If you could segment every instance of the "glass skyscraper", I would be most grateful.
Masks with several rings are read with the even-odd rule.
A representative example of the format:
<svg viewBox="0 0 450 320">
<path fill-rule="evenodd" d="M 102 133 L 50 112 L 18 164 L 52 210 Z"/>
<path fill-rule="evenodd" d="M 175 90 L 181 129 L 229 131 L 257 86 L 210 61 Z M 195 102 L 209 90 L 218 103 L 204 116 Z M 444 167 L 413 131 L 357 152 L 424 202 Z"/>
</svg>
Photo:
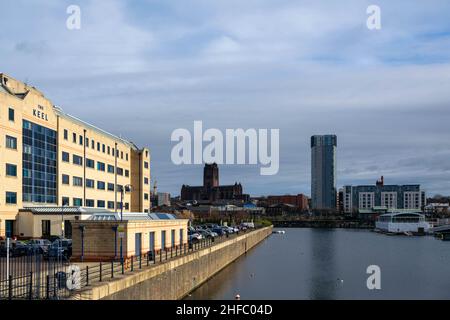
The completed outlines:
<svg viewBox="0 0 450 320">
<path fill-rule="evenodd" d="M 336 135 L 316 135 L 311 137 L 311 201 L 312 209 L 336 209 L 336 159 L 337 137 Z"/>
</svg>

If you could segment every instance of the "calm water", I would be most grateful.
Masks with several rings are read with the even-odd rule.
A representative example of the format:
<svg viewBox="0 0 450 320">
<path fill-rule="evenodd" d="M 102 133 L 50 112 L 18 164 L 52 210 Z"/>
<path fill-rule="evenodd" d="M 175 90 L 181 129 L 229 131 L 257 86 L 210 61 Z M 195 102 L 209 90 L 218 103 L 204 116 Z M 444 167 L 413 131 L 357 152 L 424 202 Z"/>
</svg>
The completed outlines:
<svg viewBox="0 0 450 320">
<path fill-rule="evenodd" d="M 445 242 L 428 237 L 387 236 L 364 230 L 326 229 L 288 229 L 285 234 L 274 234 L 223 270 L 204 285 L 193 292 L 187 299 L 234 299 L 236 293 L 240 294 L 242 300 L 249 299 L 450 299 L 450 242 Z M 366 270 L 369 265 L 378 265 L 381 269 L 381 290 L 368 290 L 366 285 L 367 277 Z"/>
</svg>

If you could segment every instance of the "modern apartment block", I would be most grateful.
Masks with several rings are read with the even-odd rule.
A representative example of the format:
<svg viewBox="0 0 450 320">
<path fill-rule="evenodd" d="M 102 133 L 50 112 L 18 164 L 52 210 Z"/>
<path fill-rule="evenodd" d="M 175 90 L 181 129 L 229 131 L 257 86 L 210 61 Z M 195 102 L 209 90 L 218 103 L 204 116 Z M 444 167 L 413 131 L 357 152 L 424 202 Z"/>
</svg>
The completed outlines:
<svg viewBox="0 0 450 320">
<path fill-rule="evenodd" d="M 336 195 L 336 159 L 337 137 L 336 135 L 316 135 L 311 137 L 311 203 L 312 209 L 336 209 L 337 202 Z"/>
<path fill-rule="evenodd" d="M 50 206 L 70 206 L 108 209 L 112 211 L 120 210 L 120 191 L 123 186 L 131 185 L 131 191 L 123 195 L 124 211 L 133 212 L 148 212 L 150 207 L 150 156 L 148 148 L 139 148 L 131 142 L 125 140 L 65 113 L 60 108 L 55 106 L 37 89 L 14 79 L 4 74 L 0 74 L 0 236 L 15 234 L 15 221 L 19 210 L 27 207 Z"/>
<path fill-rule="evenodd" d="M 422 210 L 426 203 L 426 198 L 425 191 L 422 191 L 419 184 L 407 185 L 385 185 L 383 176 L 381 179 L 377 181 L 376 185 L 344 186 L 343 189 L 343 204 L 344 212 L 348 213 L 372 210 L 375 208 L 383 208 L 389 210 L 401 209 L 414 210 Z"/>
</svg>

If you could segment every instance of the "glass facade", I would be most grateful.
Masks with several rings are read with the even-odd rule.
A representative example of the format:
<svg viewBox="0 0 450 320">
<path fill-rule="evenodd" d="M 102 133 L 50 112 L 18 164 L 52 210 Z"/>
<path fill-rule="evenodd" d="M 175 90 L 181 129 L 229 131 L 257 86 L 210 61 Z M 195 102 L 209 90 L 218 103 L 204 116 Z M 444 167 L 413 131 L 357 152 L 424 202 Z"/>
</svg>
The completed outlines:
<svg viewBox="0 0 450 320">
<path fill-rule="evenodd" d="M 25 120 L 23 120 L 23 151 L 22 155 L 23 165 L 23 193 L 22 197 L 24 202 L 48 203 L 57 204 L 56 196 L 57 182 L 56 170 L 57 166 L 56 153 L 57 153 L 56 136 L 56 131 L 47 128 Z"/>
<path fill-rule="evenodd" d="M 311 137 L 311 200 L 313 209 L 335 209 L 337 201 L 336 196 L 336 157 L 337 139 L 336 135 L 317 135 Z"/>
</svg>

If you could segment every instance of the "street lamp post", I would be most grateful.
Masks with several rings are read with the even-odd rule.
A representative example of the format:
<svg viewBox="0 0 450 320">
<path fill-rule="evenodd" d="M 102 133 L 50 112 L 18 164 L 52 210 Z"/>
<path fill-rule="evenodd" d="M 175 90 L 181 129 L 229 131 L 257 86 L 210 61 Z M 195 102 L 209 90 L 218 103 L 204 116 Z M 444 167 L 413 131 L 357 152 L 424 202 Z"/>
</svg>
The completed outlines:
<svg viewBox="0 0 450 320">
<path fill-rule="evenodd" d="M 120 220 L 122 223 L 123 219 L 123 197 L 125 192 L 130 192 L 132 191 L 132 187 L 130 184 L 126 184 L 128 185 L 123 186 L 120 191 L 121 193 L 121 202 Z M 121 263 L 123 263 L 123 238 L 121 235 L 120 240 L 120 253 Z"/>
</svg>

